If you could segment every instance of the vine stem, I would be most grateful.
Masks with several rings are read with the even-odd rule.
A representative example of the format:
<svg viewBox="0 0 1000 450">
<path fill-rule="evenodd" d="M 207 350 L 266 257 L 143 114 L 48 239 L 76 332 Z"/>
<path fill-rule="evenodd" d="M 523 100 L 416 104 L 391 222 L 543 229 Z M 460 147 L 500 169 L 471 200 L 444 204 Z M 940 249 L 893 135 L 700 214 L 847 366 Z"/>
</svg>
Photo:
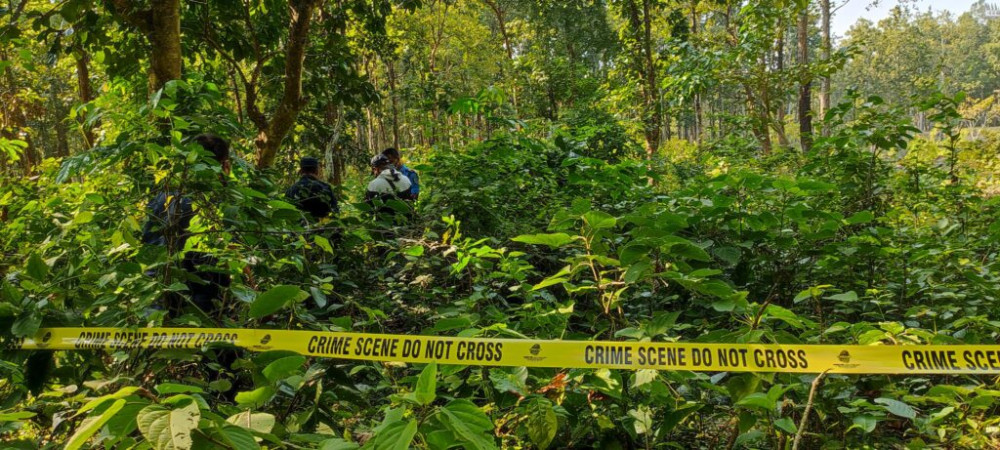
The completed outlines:
<svg viewBox="0 0 1000 450">
<path fill-rule="evenodd" d="M 829 368 L 816 377 L 812 383 L 807 403 L 801 420 L 793 442 L 792 450 L 798 450 L 802 435 L 805 429 L 813 405 L 816 392 L 823 379 L 829 371 Z"/>
</svg>

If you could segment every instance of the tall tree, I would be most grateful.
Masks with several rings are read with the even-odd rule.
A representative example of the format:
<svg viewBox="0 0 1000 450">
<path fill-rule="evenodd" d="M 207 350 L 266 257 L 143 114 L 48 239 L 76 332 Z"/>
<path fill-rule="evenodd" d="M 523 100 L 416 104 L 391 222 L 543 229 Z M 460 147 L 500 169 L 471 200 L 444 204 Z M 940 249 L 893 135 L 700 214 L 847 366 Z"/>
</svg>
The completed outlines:
<svg viewBox="0 0 1000 450">
<path fill-rule="evenodd" d="M 809 23 L 808 0 L 799 13 L 797 30 L 799 70 L 800 81 L 798 103 L 798 116 L 801 146 L 803 151 L 807 152 L 811 150 L 813 141 L 812 113 L 811 108 L 811 93 L 812 75 L 809 69 L 809 52 L 808 39 Z"/>
<path fill-rule="evenodd" d="M 635 75 L 639 78 L 642 101 L 643 119 L 643 133 L 645 141 L 645 150 L 647 158 L 652 158 L 658 149 L 660 141 L 660 133 L 663 120 L 663 109 L 660 99 L 660 93 L 657 81 L 657 58 L 653 48 L 652 35 L 652 22 L 656 7 L 655 0 L 624 0 L 622 6 L 628 21 L 628 28 L 626 32 L 630 58 Z"/>
<path fill-rule="evenodd" d="M 300 111 L 306 105 L 302 93 L 302 77 L 311 20 L 318 0 L 289 0 L 290 19 L 287 43 L 285 51 L 284 89 L 280 100 L 271 117 L 267 118 L 260 112 L 258 104 L 247 99 L 247 105 L 254 113 L 251 117 L 259 131 L 255 141 L 257 149 L 257 166 L 261 168 L 270 167 L 274 162 L 275 156 L 284 138 L 292 128 Z"/>
<path fill-rule="evenodd" d="M 168 81 L 180 78 L 182 67 L 181 36 L 180 30 L 181 10 L 180 0 L 150 0 L 147 8 L 140 7 L 140 2 L 133 0 L 113 0 L 113 5 L 116 13 L 129 24 L 137 28 L 148 40 L 151 48 L 149 54 L 150 68 L 148 73 L 150 92 L 154 92 L 164 86 Z"/>
<path fill-rule="evenodd" d="M 511 73 L 513 69 L 514 56 L 512 39 L 508 27 L 508 9 L 502 0 L 482 0 L 485 5 L 492 11 L 496 19 L 498 30 L 502 38 L 504 49 L 511 67 Z M 511 86 L 512 98 L 512 102 L 516 114 L 518 106 L 517 82 L 515 79 Z"/>
<path fill-rule="evenodd" d="M 821 56 L 824 64 L 830 64 L 832 41 L 831 43 L 830 27 L 831 13 L 830 0 L 820 0 L 821 28 Z M 831 98 L 831 77 L 825 73 L 822 77 L 819 110 L 821 120 L 825 117 L 826 111 L 830 108 Z M 828 136 L 829 130 L 824 121 L 822 125 L 822 136 Z"/>
<path fill-rule="evenodd" d="M 77 46 L 74 53 L 77 81 L 78 81 L 78 97 L 82 105 L 88 103 L 94 99 L 91 85 L 89 63 L 90 65 L 90 54 L 81 46 Z M 86 123 L 86 118 L 80 115 L 78 119 L 82 128 L 86 147 L 90 148 L 95 145 L 95 137 L 91 126 Z"/>
</svg>

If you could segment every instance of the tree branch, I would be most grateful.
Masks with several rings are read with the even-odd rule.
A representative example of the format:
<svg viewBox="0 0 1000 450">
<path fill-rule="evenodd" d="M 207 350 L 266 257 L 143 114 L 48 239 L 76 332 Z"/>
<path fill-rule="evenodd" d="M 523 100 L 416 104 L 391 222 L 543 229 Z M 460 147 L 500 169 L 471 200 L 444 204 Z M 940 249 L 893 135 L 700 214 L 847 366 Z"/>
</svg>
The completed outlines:
<svg viewBox="0 0 1000 450">
<path fill-rule="evenodd" d="M 821 382 L 825 376 L 830 371 L 828 369 L 817 376 L 812 383 L 807 403 L 801 420 L 793 442 L 792 450 L 798 450 L 802 435 L 804 432 L 814 401 L 814 397 Z"/>
<path fill-rule="evenodd" d="M 148 34 L 152 29 L 151 23 L 153 18 L 151 10 L 141 10 L 137 8 L 137 3 L 133 0 L 111 0 L 114 12 L 128 23 L 137 28 L 145 34 Z"/>
</svg>

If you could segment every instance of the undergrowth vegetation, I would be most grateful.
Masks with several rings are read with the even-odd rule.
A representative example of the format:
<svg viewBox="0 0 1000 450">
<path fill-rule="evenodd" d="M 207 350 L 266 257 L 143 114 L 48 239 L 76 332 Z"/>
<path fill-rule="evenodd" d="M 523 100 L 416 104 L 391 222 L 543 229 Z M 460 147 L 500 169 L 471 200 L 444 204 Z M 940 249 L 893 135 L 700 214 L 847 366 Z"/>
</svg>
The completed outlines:
<svg viewBox="0 0 1000 450">
<path fill-rule="evenodd" d="M 28 336 L 43 326 L 212 326 L 549 339 L 889 345 L 995 343 L 1000 329 L 997 307 L 1000 292 L 995 158 L 1000 137 L 950 140 L 947 101 L 925 105 L 945 139 L 919 139 L 908 121 L 873 97 L 845 103 L 826 116 L 833 131 L 805 155 L 789 149 L 756 159 L 734 146 L 690 147 L 647 162 L 615 155 L 637 147 L 592 136 L 617 131 L 567 127 L 547 134 L 514 126 L 466 148 L 424 147 L 418 159 L 425 186 L 413 219 L 402 226 L 372 222 L 354 180 L 345 184 L 343 216 L 308 229 L 282 194 L 287 178 L 240 163 L 220 182 L 220 168 L 183 138 L 209 128 L 239 142 L 244 128 L 216 105 L 218 90 L 211 82 L 173 81 L 138 112 L 108 104 L 100 113 L 122 125 L 106 145 L 62 161 L 46 160 L 37 176 L 6 180 L 0 188 L 0 329 L 5 339 Z M 0 363 L 0 431 L 5 447 L 206 448 L 495 448 L 654 448 L 787 448 L 797 433 L 809 448 L 921 447 L 988 447 L 998 445 L 1000 391 L 991 378 L 967 376 L 908 377 L 827 375 L 815 397 L 813 421 L 801 422 L 813 375 L 778 373 L 708 373 L 352 363 L 279 352 L 252 353 L 220 348 L 200 350 L 133 350 L 29 353 L 4 349 Z M 197 212 L 186 249 L 212 252 L 233 280 L 217 310 L 206 312 L 188 305 L 183 315 L 169 318 L 159 302 L 168 292 L 185 296 L 185 276 L 177 256 L 140 242 L 146 201 L 166 187 L 192 196 Z M 252 305 L 280 294 L 289 299 L 274 313 L 260 314 Z"/>
</svg>

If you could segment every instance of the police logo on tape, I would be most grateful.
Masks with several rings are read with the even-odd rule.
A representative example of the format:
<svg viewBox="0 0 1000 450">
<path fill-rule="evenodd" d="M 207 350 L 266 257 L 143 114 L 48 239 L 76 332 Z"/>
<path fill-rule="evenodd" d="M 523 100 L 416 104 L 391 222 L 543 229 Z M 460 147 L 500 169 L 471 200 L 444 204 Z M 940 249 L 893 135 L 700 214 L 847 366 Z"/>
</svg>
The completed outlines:
<svg viewBox="0 0 1000 450">
<path fill-rule="evenodd" d="M 529 353 L 532 355 L 525 355 L 524 359 L 531 361 L 541 361 L 547 358 L 543 356 L 538 356 L 541 352 L 541 345 L 538 343 L 534 343 L 529 349 Z"/>
</svg>

